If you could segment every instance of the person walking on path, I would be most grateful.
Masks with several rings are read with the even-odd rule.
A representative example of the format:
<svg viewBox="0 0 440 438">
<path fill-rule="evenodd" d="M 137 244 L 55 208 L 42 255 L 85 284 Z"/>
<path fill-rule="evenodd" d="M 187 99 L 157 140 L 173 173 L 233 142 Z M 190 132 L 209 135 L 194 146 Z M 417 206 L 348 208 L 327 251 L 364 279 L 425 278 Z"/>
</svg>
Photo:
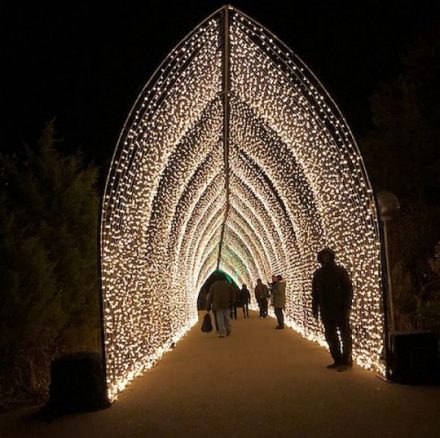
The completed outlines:
<svg viewBox="0 0 440 438">
<path fill-rule="evenodd" d="M 275 329 L 284 329 L 284 317 L 283 310 L 285 309 L 286 295 L 286 282 L 281 275 L 278 275 L 274 284 L 273 285 L 272 293 L 274 310 L 277 318 L 278 324 Z"/>
<path fill-rule="evenodd" d="M 335 253 L 329 248 L 325 248 L 317 254 L 318 261 L 322 266 L 316 270 L 313 277 L 312 290 L 312 312 L 315 319 L 318 319 L 319 313 L 324 326 L 325 338 L 329 346 L 330 353 L 334 362 L 326 368 L 343 371 L 352 366 L 352 336 L 349 318 L 352 305 L 353 293 L 352 283 L 346 269 L 340 266 L 335 263 Z M 337 334 L 338 328 L 341 336 L 341 341 Z"/>
<path fill-rule="evenodd" d="M 218 336 L 221 338 L 231 334 L 231 323 L 229 315 L 230 309 L 235 293 L 234 287 L 224 278 L 219 276 L 210 287 L 208 297 L 207 307 L 208 313 L 211 308 L 216 312 L 218 327 Z"/>
<path fill-rule="evenodd" d="M 242 288 L 240 291 L 240 301 L 242 306 L 244 318 L 246 319 L 249 318 L 249 305 L 251 298 L 250 292 L 247 288 L 246 284 L 242 284 Z"/>
<path fill-rule="evenodd" d="M 262 318 L 266 318 L 268 315 L 268 305 L 269 291 L 267 286 L 263 283 L 262 283 L 261 279 L 257 279 L 257 284 L 255 288 L 255 298 L 259 307 L 259 317 Z"/>
<path fill-rule="evenodd" d="M 239 302 L 239 290 L 237 286 L 235 285 L 231 287 L 233 288 L 233 294 L 232 301 L 230 307 L 230 319 L 237 319 L 237 309 Z"/>
</svg>

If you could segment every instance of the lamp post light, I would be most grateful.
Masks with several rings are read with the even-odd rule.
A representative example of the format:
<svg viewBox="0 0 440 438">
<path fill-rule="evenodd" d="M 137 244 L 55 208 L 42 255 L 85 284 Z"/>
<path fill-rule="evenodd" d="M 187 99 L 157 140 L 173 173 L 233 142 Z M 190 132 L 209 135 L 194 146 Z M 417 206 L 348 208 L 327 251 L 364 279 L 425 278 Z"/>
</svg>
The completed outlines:
<svg viewBox="0 0 440 438">
<path fill-rule="evenodd" d="M 392 193 L 384 191 L 380 191 L 377 195 L 380 217 L 383 224 L 385 253 L 387 274 L 388 303 L 390 312 L 390 325 L 391 331 L 395 331 L 395 318 L 393 294 L 391 273 L 389 252 L 388 233 L 388 222 L 398 217 L 400 210 L 399 202 L 397 196 Z"/>
</svg>

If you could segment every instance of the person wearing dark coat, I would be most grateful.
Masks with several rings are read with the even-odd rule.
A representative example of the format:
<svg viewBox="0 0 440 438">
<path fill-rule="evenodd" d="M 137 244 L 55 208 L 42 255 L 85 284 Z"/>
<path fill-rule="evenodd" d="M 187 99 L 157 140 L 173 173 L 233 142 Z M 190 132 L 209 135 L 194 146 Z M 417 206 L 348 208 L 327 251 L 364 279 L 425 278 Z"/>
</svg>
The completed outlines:
<svg viewBox="0 0 440 438">
<path fill-rule="evenodd" d="M 255 288 L 255 298 L 259 307 L 259 317 L 262 318 L 266 318 L 268 315 L 268 306 L 269 290 L 267 286 L 263 283 L 262 283 L 261 279 L 257 279 L 257 284 Z"/>
<path fill-rule="evenodd" d="M 208 313 L 212 307 L 216 314 L 218 325 L 218 336 L 222 338 L 231 334 L 231 324 L 229 316 L 230 307 L 235 295 L 234 287 L 224 278 L 218 278 L 210 287 L 208 296 L 207 307 Z"/>
<path fill-rule="evenodd" d="M 313 315 L 317 320 L 319 313 L 324 326 L 325 338 L 329 346 L 330 354 L 335 362 L 327 367 L 331 369 L 336 368 L 341 372 L 352 366 L 352 339 L 350 323 L 350 313 L 352 305 L 353 293 L 352 283 L 346 269 L 340 266 L 335 263 L 335 254 L 330 248 L 326 248 L 318 253 L 318 261 L 322 266 L 316 270 L 313 277 L 312 290 L 312 309 Z M 338 328 L 341 336 L 340 340 L 338 336 Z"/>
<path fill-rule="evenodd" d="M 234 285 L 233 288 L 233 296 L 230 308 L 230 319 L 237 319 L 237 308 L 239 304 L 239 291 L 238 287 Z"/>
<path fill-rule="evenodd" d="M 250 292 L 247 288 L 246 284 L 242 284 L 242 288 L 240 291 L 240 302 L 242 306 L 244 318 L 246 319 L 249 318 L 249 305 L 251 298 Z"/>
</svg>

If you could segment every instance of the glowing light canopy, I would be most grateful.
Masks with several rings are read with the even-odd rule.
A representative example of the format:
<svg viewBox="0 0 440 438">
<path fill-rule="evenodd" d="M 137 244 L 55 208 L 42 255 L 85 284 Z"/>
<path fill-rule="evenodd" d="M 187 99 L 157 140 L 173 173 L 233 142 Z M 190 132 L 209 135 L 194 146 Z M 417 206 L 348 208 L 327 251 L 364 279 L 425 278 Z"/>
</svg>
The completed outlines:
<svg viewBox="0 0 440 438">
<path fill-rule="evenodd" d="M 217 267 L 229 273 L 238 284 L 255 285 L 257 278 L 270 279 L 272 273 L 282 273 L 287 280 L 286 323 L 308 338 L 323 342 L 322 329 L 311 314 L 311 278 L 317 266 L 316 252 L 326 245 L 336 250 L 338 262 L 349 270 L 354 286 L 354 302 L 352 315 L 354 359 L 365 368 L 380 368 L 379 356 L 383 345 L 383 328 L 380 249 L 377 214 L 373 195 L 360 154 L 350 130 L 335 104 L 314 75 L 297 56 L 265 28 L 234 8 L 225 7 L 213 14 L 189 34 L 167 57 L 140 94 L 124 126 L 109 173 L 103 206 L 101 230 L 101 254 L 106 364 L 109 396 L 113 398 L 134 377 L 153 365 L 197 320 L 196 300 L 201 285 Z"/>
</svg>

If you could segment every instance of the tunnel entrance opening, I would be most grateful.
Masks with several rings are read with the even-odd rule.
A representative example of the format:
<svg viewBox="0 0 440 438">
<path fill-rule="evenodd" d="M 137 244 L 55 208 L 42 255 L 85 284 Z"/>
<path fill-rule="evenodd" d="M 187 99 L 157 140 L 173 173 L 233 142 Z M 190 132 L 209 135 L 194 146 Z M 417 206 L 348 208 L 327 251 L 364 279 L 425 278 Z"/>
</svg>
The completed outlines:
<svg viewBox="0 0 440 438">
<path fill-rule="evenodd" d="M 109 398 L 114 398 L 130 380 L 150 367 L 197 322 L 196 299 L 201 288 L 215 268 L 230 272 L 236 283 L 254 285 L 256 278 L 267 279 L 280 272 L 287 281 L 286 324 L 309 339 L 323 343 L 322 326 L 314 320 L 311 310 L 311 276 L 316 267 L 316 252 L 326 245 L 334 249 L 338 262 L 347 268 L 354 283 L 354 300 L 351 321 L 353 329 L 353 355 L 357 363 L 369 369 L 380 369 L 383 334 L 381 243 L 375 200 L 358 148 L 347 124 L 336 105 L 319 81 L 301 60 L 273 34 L 242 12 L 228 6 L 212 14 L 179 43 L 153 75 L 140 94 L 123 128 L 110 168 L 103 202 L 101 225 L 101 265 L 104 347 Z"/>
<path fill-rule="evenodd" d="M 218 269 L 218 270 L 213 271 L 203 284 L 200 289 L 199 293 L 197 297 L 197 310 L 206 310 L 206 301 L 210 286 L 211 286 L 219 275 L 227 279 L 230 283 L 234 285 L 237 290 L 241 288 L 239 286 L 229 274 L 223 271 Z"/>
</svg>

